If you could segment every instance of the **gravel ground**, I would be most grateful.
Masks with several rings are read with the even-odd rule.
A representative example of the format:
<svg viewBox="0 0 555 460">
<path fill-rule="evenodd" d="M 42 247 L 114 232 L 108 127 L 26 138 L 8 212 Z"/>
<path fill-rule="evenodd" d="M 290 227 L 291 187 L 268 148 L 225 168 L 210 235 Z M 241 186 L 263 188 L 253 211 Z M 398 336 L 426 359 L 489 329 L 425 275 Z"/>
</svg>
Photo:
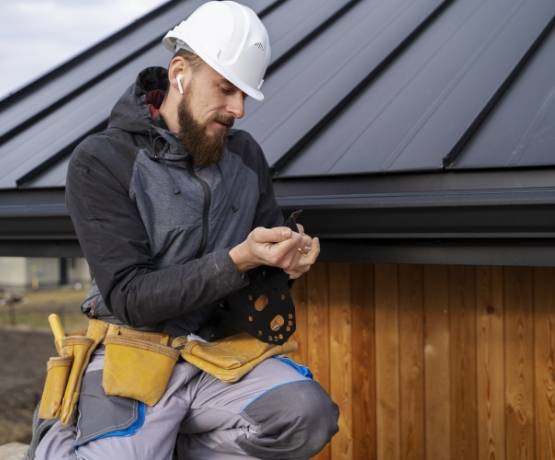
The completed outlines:
<svg viewBox="0 0 555 460">
<path fill-rule="evenodd" d="M 9 329 L 2 328 L 0 332 L 0 444 L 17 441 L 26 443 L 30 442 L 32 417 L 33 411 L 40 397 L 45 376 L 47 358 L 56 354 L 51 333 Z"/>
<path fill-rule="evenodd" d="M 0 445 L 0 460 L 22 460 L 27 452 L 28 446 L 25 444 L 14 442 L 3 445 Z"/>
</svg>

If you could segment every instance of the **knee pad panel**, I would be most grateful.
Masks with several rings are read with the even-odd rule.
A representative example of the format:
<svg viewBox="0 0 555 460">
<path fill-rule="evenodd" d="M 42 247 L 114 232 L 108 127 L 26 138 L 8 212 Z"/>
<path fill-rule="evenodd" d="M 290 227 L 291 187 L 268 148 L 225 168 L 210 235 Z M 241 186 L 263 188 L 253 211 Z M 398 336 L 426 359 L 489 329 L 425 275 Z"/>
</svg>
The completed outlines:
<svg viewBox="0 0 555 460">
<path fill-rule="evenodd" d="M 303 380 L 274 387 L 255 400 L 244 409 L 242 415 L 255 425 L 256 431 L 241 442 L 241 447 L 251 456 L 272 459 L 280 459 L 287 458 L 291 459 L 311 457 L 321 450 L 325 445 L 338 430 L 337 421 L 339 413 L 337 406 L 317 382 L 310 380 Z"/>
</svg>

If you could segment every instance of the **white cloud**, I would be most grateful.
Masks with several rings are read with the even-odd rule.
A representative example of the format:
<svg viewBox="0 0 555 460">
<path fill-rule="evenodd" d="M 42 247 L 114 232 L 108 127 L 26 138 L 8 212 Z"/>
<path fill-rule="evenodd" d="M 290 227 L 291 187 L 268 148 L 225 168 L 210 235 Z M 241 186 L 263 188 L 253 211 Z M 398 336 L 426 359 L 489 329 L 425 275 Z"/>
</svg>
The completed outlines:
<svg viewBox="0 0 555 460">
<path fill-rule="evenodd" d="M 0 73 L 0 99 L 106 37 L 168 0 L 90 0 L 86 1 L 66 0 L 0 0 L 0 16 L 2 20 L 0 31 L 0 61 L 2 69 Z"/>
</svg>

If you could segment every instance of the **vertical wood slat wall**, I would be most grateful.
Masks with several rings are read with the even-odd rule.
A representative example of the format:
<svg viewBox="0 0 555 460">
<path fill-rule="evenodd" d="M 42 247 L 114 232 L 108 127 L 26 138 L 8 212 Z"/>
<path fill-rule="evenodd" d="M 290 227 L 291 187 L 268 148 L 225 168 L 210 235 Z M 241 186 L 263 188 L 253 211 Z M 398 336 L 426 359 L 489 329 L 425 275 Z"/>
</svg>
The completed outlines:
<svg viewBox="0 0 555 460">
<path fill-rule="evenodd" d="M 315 458 L 333 460 L 400 459 L 470 459 L 491 460 L 514 459 L 555 460 L 555 268 L 430 266 L 318 263 L 307 275 L 296 282 L 294 288 L 297 312 L 299 350 L 292 356 L 310 367 L 318 381 L 326 388 L 341 409 L 340 430 L 328 447 Z"/>
</svg>

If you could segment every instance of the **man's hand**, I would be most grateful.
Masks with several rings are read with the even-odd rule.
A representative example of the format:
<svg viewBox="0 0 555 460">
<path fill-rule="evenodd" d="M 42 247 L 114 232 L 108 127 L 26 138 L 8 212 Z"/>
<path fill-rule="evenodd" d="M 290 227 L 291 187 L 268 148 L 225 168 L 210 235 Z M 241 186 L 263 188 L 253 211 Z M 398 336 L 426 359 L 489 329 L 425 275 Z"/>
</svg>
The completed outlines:
<svg viewBox="0 0 555 460">
<path fill-rule="evenodd" d="M 297 279 L 305 273 L 309 271 L 311 267 L 315 262 L 320 252 L 320 248 L 319 239 L 316 237 L 311 239 L 311 246 L 303 249 L 298 249 L 289 269 L 285 270 L 290 279 Z M 305 235 L 303 226 L 301 224 L 297 224 L 300 235 Z"/>
<path fill-rule="evenodd" d="M 261 265 L 265 265 L 282 268 L 292 277 L 297 277 L 308 270 L 311 264 L 307 264 L 311 257 L 317 258 L 317 253 L 314 257 L 314 243 L 312 238 L 305 234 L 300 225 L 300 232 L 295 232 L 287 227 L 276 227 L 270 228 L 258 227 L 253 230 L 244 241 L 230 250 L 229 254 L 239 271 L 246 271 Z M 319 244 L 316 240 L 317 251 L 319 252 Z"/>
</svg>

